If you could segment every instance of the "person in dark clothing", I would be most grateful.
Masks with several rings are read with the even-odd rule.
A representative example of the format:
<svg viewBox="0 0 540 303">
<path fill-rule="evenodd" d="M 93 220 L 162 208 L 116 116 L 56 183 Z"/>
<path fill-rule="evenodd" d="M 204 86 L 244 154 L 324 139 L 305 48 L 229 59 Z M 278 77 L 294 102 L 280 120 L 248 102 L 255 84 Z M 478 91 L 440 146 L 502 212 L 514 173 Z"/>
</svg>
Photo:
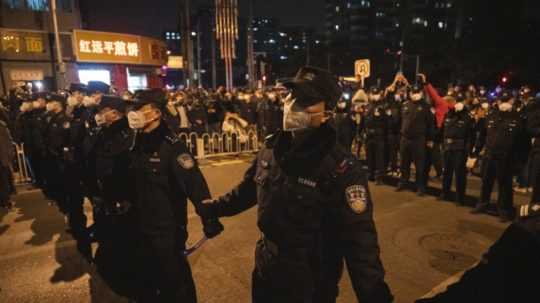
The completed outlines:
<svg viewBox="0 0 540 303">
<path fill-rule="evenodd" d="M 530 178 L 530 182 L 533 188 L 531 200 L 533 202 L 540 202 L 540 99 L 536 98 L 535 100 L 530 102 L 529 106 L 527 124 L 527 130 L 528 134 L 532 137 L 532 146 L 530 158 L 531 169 L 529 174 Z"/>
<path fill-rule="evenodd" d="M 480 199 L 473 211 L 474 214 L 483 213 L 487 208 L 495 180 L 497 180 L 498 186 L 498 200 L 497 204 L 500 219 L 503 223 L 514 219 L 515 212 L 513 207 L 512 174 L 516 161 L 516 153 L 514 148 L 517 144 L 522 132 L 524 131 L 524 127 L 521 115 L 513 107 L 513 99 L 508 92 L 504 92 L 501 97 L 498 107 L 489 114 L 486 121 L 487 127 L 482 136 L 481 141 L 485 141 L 485 152 L 482 176 L 482 186 Z"/>
<path fill-rule="evenodd" d="M 13 146 L 13 140 L 10 133 L 8 126 L 6 122 L 0 119 L 0 206 L 9 209 L 13 206 L 12 205 L 10 199 L 15 190 L 13 183 L 13 179 L 11 171 L 12 162 L 14 157 Z"/>
<path fill-rule="evenodd" d="M 340 274 L 345 259 L 359 300 L 363 302 L 391 302 L 393 298 L 384 280 L 384 270 L 380 260 L 376 233 L 372 217 L 373 205 L 369 194 L 367 178 L 359 163 L 349 152 L 342 149 L 336 142 L 336 133 L 327 120 L 332 117 L 328 110 L 333 109 L 341 94 L 336 78 L 326 71 L 310 67 L 304 67 L 298 73 L 294 80 L 286 85 L 292 89 L 291 95 L 285 100 L 283 130 L 268 138 L 263 148 L 247 171 L 243 180 L 234 190 L 218 199 L 206 201 L 203 206 L 201 215 L 206 218 L 215 218 L 236 215 L 258 204 L 258 226 L 263 236 L 256 244 L 255 267 L 252 277 L 252 303 L 322 302 L 331 302 L 336 299 Z"/>
<path fill-rule="evenodd" d="M 386 113 L 385 105 L 382 101 L 382 91 L 376 87 L 370 89 L 369 100 L 361 127 L 366 134 L 366 143 L 367 163 L 370 182 L 371 181 L 376 181 L 377 186 L 382 184 L 382 178 L 386 173 L 385 163 L 386 151 L 386 140 L 388 133 L 388 117 Z"/>
<path fill-rule="evenodd" d="M 35 183 L 44 193 L 49 199 L 50 197 L 47 191 L 46 183 L 47 183 L 45 167 L 47 154 L 46 149 L 45 133 L 48 126 L 48 116 L 46 110 L 46 103 L 45 98 L 46 94 L 34 94 L 31 99 L 33 100 L 33 106 L 31 126 L 32 135 L 32 149 L 30 152 L 31 164 L 35 179 Z"/>
<path fill-rule="evenodd" d="M 335 123 L 336 127 L 337 139 L 338 143 L 342 145 L 345 150 L 351 150 L 354 137 L 354 127 L 352 118 L 351 113 L 351 108 L 350 101 L 341 98 L 337 104 L 335 116 Z"/>
<path fill-rule="evenodd" d="M 455 102 L 449 102 L 450 111 L 446 115 L 442 130 L 444 158 L 444 167 L 442 192 L 438 200 L 450 200 L 449 196 L 451 188 L 452 180 L 455 174 L 456 184 L 456 202 L 461 205 L 464 205 L 465 194 L 467 177 L 466 172 L 466 162 L 474 143 L 474 124 L 462 101 L 455 104 Z"/>
<path fill-rule="evenodd" d="M 207 110 L 203 102 L 199 99 L 195 99 L 190 107 L 188 115 L 192 126 L 192 130 L 199 135 L 201 135 L 208 132 L 208 117 Z"/>
<path fill-rule="evenodd" d="M 24 151 L 25 161 L 28 163 L 24 163 L 30 168 L 30 172 L 33 172 L 32 167 L 33 169 L 34 163 L 32 157 L 34 148 L 33 145 L 32 135 L 33 131 L 32 127 L 33 113 L 33 104 L 31 96 L 25 96 L 22 103 L 20 108 L 20 112 L 16 119 L 14 128 L 15 132 L 14 136 L 15 142 L 21 146 Z M 33 183 L 37 183 L 35 178 L 32 173 L 31 175 Z"/>
<path fill-rule="evenodd" d="M 139 272 L 142 279 L 137 302 L 181 302 L 192 303 L 197 301 L 194 284 L 189 264 L 183 252 L 187 238 L 187 199 L 189 198 L 198 210 L 202 201 L 211 197 L 205 180 L 195 160 L 183 142 L 169 130 L 161 118 L 166 99 L 157 93 L 141 94 L 134 110 L 128 113 L 128 121 L 131 128 L 137 131 L 135 143 L 131 154 L 130 181 L 134 189 L 133 203 L 137 211 L 138 225 L 141 233 L 140 244 L 141 268 Z M 211 238 L 217 236 L 224 228 L 217 219 L 202 219 L 206 237 Z"/>
<path fill-rule="evenodd" d="M 386 114 L 388 117 L 388 145 L 387 152 L 388 166 L 390 171 L 394 176 L 398 176 L 398 161 L 400 134 L 400 120 L 399 120 L 401 108 L 401 103 L 405 98 L 404 92 L 398 92 L 388 94 L 386 98 Z"/>
<path fill-rule="evenodd" d="M 213 97 L 209 98 L 205 105 L 207 109 L 208 119 L 208 130 L 210 134 L 215 133 L 221 133 L 221 129 L 224 117 L 224 110 L 220 100 L 215 96 L 211 96 Z"/>
<path fill-rule="evenodd" d="M 416 183 L 417 191 L 419 196 L 424 196 L 426 191 L 427 181 L 425 178 L 426 148 L 433 148 L 433 139 L 434 119 L 429 106 L 424 98 L 422 86 L 414 86 L 410 94 L 410 99 L 402 104 L 400 116 L 401 126 L 400 132 L 401 138 L 400 146 L 401 170 L 401 176 L 397 191 L 404 190 L 410 176 L 410 164 L 414 161 L 416 173 Z"/>
<path fill-rule="evenodd" d="M 419 299 L 415 303 L 443 303 L 466 302 L 491 302 L 496 303 L 535 302 L 538 295 L 536 279 L 532 279 L 540 270 L 540 263 L 537 258 L 540 253 L 540 217 L 538 212 L 540 205 L 534 203 L 520 207 L 520 219 L 508 227 L 501 236 L 489 249 L 483 256 L 481 261 L 474 267 L 466 271 L 459 281 L 449 286 L 447 290 L 430 298 Z"/>
<path fill-rule="evenodd" d="M 136 211 L 132 204 L 133 198 L 129 172 L 130 159 L 129 154 L 134 142 L 135 134 L 129 127 L 125 114 L 126 110 L 126 103 L 122 98 L 111 96 L 104 96 L 100 102 L 98 114 L 105 122 L 96 142 L 96 166 L 97 190 L 96 195 L 92 199 L 99 208 L 94 219 L 96 226 L 96 232 L 99 245 L 95 255 L 95 261 L 98 271 L 109 287 L 119 294 L 127 298 L 136 299 L 137 273 L 136 246 L 139 236 L 136 217 Z"/>
</svg>

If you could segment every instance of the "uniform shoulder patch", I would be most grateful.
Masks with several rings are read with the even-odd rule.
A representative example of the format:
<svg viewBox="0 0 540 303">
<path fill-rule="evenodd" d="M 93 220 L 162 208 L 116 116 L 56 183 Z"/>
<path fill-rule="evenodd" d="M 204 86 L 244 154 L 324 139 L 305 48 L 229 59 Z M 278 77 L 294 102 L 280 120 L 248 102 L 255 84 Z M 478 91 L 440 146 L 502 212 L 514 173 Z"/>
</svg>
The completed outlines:
<svg viewBox="0 0 540 303">
<path fill-rule="evenodd" d="M 346 200 L 348 204 L 352 211 L 358 214 L 361 214 L 365 212 L 367 208 L 367 191 L 365 185 L 353 185 L 346 188 L 345 192 Z"/>
<path fill-rule="evenodd" d="M 192 169 L 195 165 L 195 161 L 191 155 L 187 153 L 183 153 L 178 156 L 177 159 L 178 164 L 183 168 L 187 170 Z"/>
<path fill-rule="evenodd" d="M 180 138 L 177 136 L 173 134 L 169 134 L 171 135 L 166 135 L 165 137 L 168 142 L 172 145 L 176 144 L 176 143 L 180 142 Z"/>
</svg>

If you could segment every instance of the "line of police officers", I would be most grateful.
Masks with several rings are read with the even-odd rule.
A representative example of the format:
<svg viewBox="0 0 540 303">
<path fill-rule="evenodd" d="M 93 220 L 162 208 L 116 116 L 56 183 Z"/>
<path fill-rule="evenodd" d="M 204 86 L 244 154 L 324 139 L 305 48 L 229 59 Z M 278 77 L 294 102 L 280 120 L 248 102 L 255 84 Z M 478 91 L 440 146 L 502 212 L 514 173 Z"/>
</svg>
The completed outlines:
<svg viewBox="0 0 540 303">
<path fill-rule="evenodd" d="M 253 281 L 253 302 L 335 302 L 339 292 L 338 286 L 345 262 L 352 280 L 355 292 L 362 302 L 392 302 L 393 298 L 385 281 L 373 216 L 373 204 L 369 193 L 366 176 L 358 161 L 337 143 L 337 133 L 331 122 L 332 110 L 342 94 L 336 77 L 323 70 L 307 67 L 300 70 L 294 81 L 288 84 L 292 92 L 284 104 L 283 130 L 268 138 L 262 150 L 239 186 L 223 197 L 212 200 L 205 180 L 196 161 L 163 118 L 168 99 L 162 89 L 139 92 L 132 102 L 108 94 L 110 88 L 104 83 L 90 82 L 88 86 L 78 85 L 70 87 L 71 94 L 35 94 L 24 100 L 21 113 L 17 123 L 39 186 L 47 197 L 55 202 L 66 215 L 70 229 L 83 256 L 96 263 L 98 271 L 111 288 L 120 294 L 138 302 L 197 302 L 196 292 L 189 264 L 184 254 L 187 237 L 187 198 L 192 202 L 202 221 L 205 237 L 212 238 L 224 231 L 218 217 L 234 215 L 258 204 L 258 224 L 262 239 L 257 243 Z M 92 202 L 95 224 L 87 228 L 83 208 L 84 196 Z M 99 245 L 94 257 L 91 252 L 91 241 L 97 241 Z"/>
<path fill-rule="evenodd" d="M 382 184 L 382 179 L 388 172 L 395 176 L 400 176 L 397 191 L 405 190 L 410 177 L 410 165 L 414 163 L 416 174 L 416 190 L 419 196 L 424 196 L 432 165 L 438 176 L 442 176 L 442 190 L 439 200 L 451 200 L 451 187 L 454 177 L 456 184 L 455 202 L 464 206 L 466 197 L 467 161 L 469 157 L 478 158 L 482 180 L 481 197 L 472 213 L 478 214 L 487 210 L 495 179 L 499 189 L 497 208 L 502 222 L 513 220 L 515 214 L 513 203 L 513 176 L 528 175 L 533 192 L 532 201 L 539 201 L 540 185 L 537 177 L 540 172 L 539 137 L 540 110 L 539 100 L 533 98 L 528 87 L 523 87 L 518 96 L 512 95 L 510 91 L 502 91 L 492 103 L 488 101 L 486 89 L 480 87 L 478 93 L 472 86 L 465 94 L 458 87 L 450 89 L 445 97 L 439 96 L 437 92 L 426 80 L 424 75 L 419 75 L 419 85 L 409 85 L 403 75 L 398 74 L 392 84 L 385 91 L 373 86 L 363 99 L 359 91 L 350 104 L 343 99 L 338 103 L 337 120 L 338 138 L 344 146 L 350 147 L 354 136 L 365 145 L 369 178 L 378 185 Z M 400 172 L 396 174 L 398 159 Z M 442 159 L 438 165 L 437 157 Z"/>
</svg>

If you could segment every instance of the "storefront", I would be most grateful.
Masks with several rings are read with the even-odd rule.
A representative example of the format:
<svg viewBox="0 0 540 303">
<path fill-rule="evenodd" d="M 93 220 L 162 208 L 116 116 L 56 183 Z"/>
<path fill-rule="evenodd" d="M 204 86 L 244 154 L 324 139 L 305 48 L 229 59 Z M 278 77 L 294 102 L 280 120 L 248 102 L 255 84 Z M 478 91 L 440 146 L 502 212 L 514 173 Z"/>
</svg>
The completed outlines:
<svg viewBox="0 0 540 303">
<path fill-rule="evenodd" d="M 165 43 L 158 40 L 145 37 L 131 35 L 103 32 L 75 30 L 73 34 L 73 47 L 78 67 L 78 77 L 83 84 L 93 80 L 102 81 L 111 85 L 119 92 L 126 90 L 133 91 L 146 88 L 159 88 L 163 87 L 162 77 L 164 72 L 162 68 L 167 62 L 167 51 Z"/>
</svg>

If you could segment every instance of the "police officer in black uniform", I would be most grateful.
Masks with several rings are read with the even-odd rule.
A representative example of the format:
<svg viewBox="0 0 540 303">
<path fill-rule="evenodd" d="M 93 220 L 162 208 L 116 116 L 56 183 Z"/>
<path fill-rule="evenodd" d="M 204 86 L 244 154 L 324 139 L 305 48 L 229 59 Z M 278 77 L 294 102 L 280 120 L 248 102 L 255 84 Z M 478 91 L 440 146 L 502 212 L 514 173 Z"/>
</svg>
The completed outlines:
<svg viewBox="0 0 540 303">
<path fill-rule="evenodd" d="M 139 302 L 196 302 L 195 288 L 189 265 L 183 252 L 187 238 L 187 199 L 189 198 L 198 210 L 202 201 L 210 198 L 208 186 L 196 162 L 183 142 L 171 132 L 160 118 L 166 101 L 163 92 L 150 91 L 146 93 L 141 93 L 134 111 L 128 112 L 128 121 L 131 128 L 137 130 L 136 140 L 132 153 L 130 172 L 132 188 L 135 195 L 134 200 L 141 234 L 141 274 L 142 280 Z M 205 235 L 209 238 L 216 236 L 224 229 L 218 219 L 204 219 L 203 223 Z"/>
<path fill-rule="evenodd" d="M 385 154 L 388 123 L 388 117 L 386 113 L 385 104 L 382 100 L 382 91 L 377 87 L 372 87 L 368 95 L 369 103 L 366 109 L 364 118 L 361 126 L 366 134 L 366 143 L 367 163 L 370 182 L 371 181 L 376 181 L 377 186 L 382 184 L 382 179 L 386 172 L 385 163 L 386 152 Z"/>
<path fill-rule="evenodd" d="M 427 183 L 425 172 L 426 156 L 426 148 L 433 148 L 434 118 L 429 105 L 424 98 L 423 88 L 418 85 L 414 85 L 410 93 L 410 99 L 403 103 L 400 114 L 401 128 L 400 132 L 401 136 L 400 148 L 401 168 L 401 176 L 397 191 L 403 191 L 409 179 L 411 162 L 414 162 L 416 173 L 416 180 L 417 192 L 420 197 L 425 195 Z"/>
<path fill-rule="evenodd" d="M 442 126 L 444 161 L 443 181 L 442 192 L 438 200 L 449 200 L 450 191 L 454 174 L 456 181 L 456 202 L 461 205 L 464 204 L 466 185 L 466 162 L 474 141 L 474 124 L 463 102 L 454 103 L 452 99 L 448 99 L 450 109 L 446 116 Z"/>
<path fill-rule="evenodd" d="M 388 117 L 388 146 L 387 150 L 388 164 L 389 168 L 393 175 L 398 176 L 398 158 L 400 138 L 400 120 L 401 102 L 405 99 L 405 95 L 400 91 L 393 93 L 389 93 L 386 98 L 386 114 Z"/>
<path fill-rule="evenodd" d="M 367 178 L 359 162 L 347 151 L 336 144 L 336 131 L 328 122 L 331 114 L 326 111 L 332 109 L 341 95 L 337 79 L 326 71 L 310 67 L 303 67 L 292 82 L 285 84 L 293 90 L 285 101 L 284 130 L 268 138 L 264 147 L 246 173 L 244 179 L 234 190 L 218 199 L 205 202 L 202 215 L 208 218 L 236 215 L 258 204 L 258 226 L 261 232 L 261 238 L 257 244 L 253 277 L 252 303 L 320 302 L 323 291 L 330 300 L 336 298 L 336 290 L 339 277 L 334 273 L 341 272 L 342 259 L 346 259 L 355 289 L 362 302 L 392 302 L 392 297 L 384 279 L 384 271 L 380 260 L 376 233 L 372 217 L 373 205 L 369 195 Z"/>
<path fill-rule="evenodd" d="M 531 150 L 530 163 L 531 167 L 530 172 L 530 183 L 533 188 L 532 196 L 531 200 L 534 202 L 540 202 L 540 98 L 535 98 L 534 100 L 529 102 L 528 108 L 527 131 L 531 138 L 532 147 Z"/>
<path fill-rule="evenodd" d="M 509 92 L 505 91 L 502 94 L 498 103 L 498 107 L 489 114 L 486 121 L 487 128 L 482 135 L 481 141 L 485 141 L 485 153 L 483 169 L 481 196 L 480 200 L 473 211 L 474 214 L 482 213 L 487 209 L 495 180 L 497 180 L 498 186 L 498 212 L 502 223 L 514 219 L 512 181 L 513 171 L 516 160 L 516 153 L 514 149 L 524 129 L 523 121 L 520 114 L 513 106 L 513 98 Z"/>
<path fill-rule="evenodd" d="M 350 150 L 352 148 L 352 144 L 354 137 L 354 126 L 353 121 L 351 117 L 351 101 L 344 98 L 341 98 L 337 104 L 336 108 L 335 119 L 336 128 L 337 136 L 337 140 L 346 150 Z"/>
<path fill-rule="evenodd" d="M 32 146 L 31 155 L 32 163 L 31 163 L 37 186 L 42 189 L 43 193 L 49 198 L 46 188 L 46 174 L 44 168 L 47 153 L 46 151 L 45 132 L 48 125 L 46 109 L 45 93 L 37 93 L 32 95 L 31 99 L 33 100 L 33 106 L 31 126 L 32 136 Z"/>
<path fill-rule="evenodd" d="M 96 116 L 104 122 L 95 145 L 96 165 L 96 185 L 97 191 L 92 198 L 97 209 L 95 213 L 99 216 L 94 218 L 97 238 L 99 245 L 96 251 L 95 260 L 98 271 L 109 287 L 122 296 L 134 299 L 136 298 L 135 283 L 138 275 L 136 263 L 136 244 L 139 236 L 136 218 L 136 211 L 132 204 L 133 190 L 129 174 L 129 154 L 134 142 L 134 132 L 129 126 L 125 115 L 127 104 L 122 98 L 113 96 L 104 95 L 100 103 Z"/>
<path fill-rule="evenodd" d="M 27 158 L 31 168 L 34 166 L 32 156 L 34 152 L 33 140 L 33 128 L 32 121 L 34 116 L 33 109 L 33 101 L 30 95 L 25 95 L 23 99 L 21 104 L 19 113 L 15 121 L 15 131 L 13 135 L 15 142 L 23 145 L 26 158 Z M 34 183 L 37 183 L 34 177 Z"/>
</svg>

